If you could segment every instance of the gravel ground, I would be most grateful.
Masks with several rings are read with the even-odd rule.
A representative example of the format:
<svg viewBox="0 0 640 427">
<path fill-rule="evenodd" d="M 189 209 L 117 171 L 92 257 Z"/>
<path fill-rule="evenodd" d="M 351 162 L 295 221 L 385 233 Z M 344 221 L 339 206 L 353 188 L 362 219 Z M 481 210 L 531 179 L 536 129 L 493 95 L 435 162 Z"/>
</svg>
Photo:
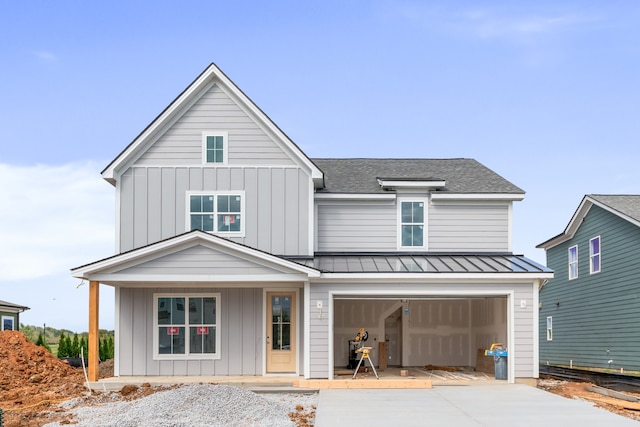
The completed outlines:
<svg viewBox="0 0 640 427">
<path fill-rule="evenodd" d="M 110 393 L 105 396 L 98 405 L 87 406 L 83 404 L 83 399 L 74 399 L 65 403 L 66 409 L 75 416 L 76 426 L 125 427 L 152 426 L 158 427 L 239 426 L 265 426 L 282 427 L 297 426 L 289 417 L 289 413 L 306 414 L 314 411 L 318 400 L 317 394 L 293 394 L 287 393 L 259 394 L 236 387 L 227 385 L 193 384 L 159 392 L 131 401 L 119 401 L 116 394 Z M 57 427 L 63 425 L 56 422 L 46 424 L 46 427 Z M 314 425 L 305 423 L 299 425 Z"/>
</svg>

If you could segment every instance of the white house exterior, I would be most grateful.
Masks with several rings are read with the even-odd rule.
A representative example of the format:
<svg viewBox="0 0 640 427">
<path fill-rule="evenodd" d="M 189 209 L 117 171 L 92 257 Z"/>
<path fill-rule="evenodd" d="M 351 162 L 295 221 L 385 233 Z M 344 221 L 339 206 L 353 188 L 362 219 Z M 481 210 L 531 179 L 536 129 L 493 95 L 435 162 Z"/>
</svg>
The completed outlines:
<svg viewBox="0 0 640 427">
<path fill-rule="evenodd" d="M 386 342 L 389 365 L 406 366 L 443 365 L 474 366 L 477 350 L 499 341 L 509 347 L 509 381 L 538 377 L 538 285 L 552 275 L 551 271 L 512 251 L 512 203 L 523 199 L 525 192 L 472 159 L 310 159 L 213 63 L 104 169 L 102 176 L 116 188 L 117 255 L 72 269 L 72 276 L 90 281 L 90 329 L 97 337 L 98 283 L 115 287 L 116 345 L 115 376 L 192 375 L 255 375 L 288 374 L 310 378 L 332 378 L 334 369 L 348 364 L 348 342 L 362 326 L 368 330 L 375 362 L 379 343 Z"/>
</svg>

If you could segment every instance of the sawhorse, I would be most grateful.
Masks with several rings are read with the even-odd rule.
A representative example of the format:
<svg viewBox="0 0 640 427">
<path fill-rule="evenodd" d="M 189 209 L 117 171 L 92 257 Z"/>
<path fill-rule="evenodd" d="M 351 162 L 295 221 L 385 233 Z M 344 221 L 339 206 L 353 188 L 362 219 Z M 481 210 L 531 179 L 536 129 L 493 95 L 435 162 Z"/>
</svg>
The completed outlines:
<svg viewBox="0 0 640 427">
<path fill-rule="evenodd" d="M 369 363 L 377 379 L 379 379 L 379 377 L 371 360 L 370 355 L 370 351 L 373 347 L 362 347 L 358 349 L 357 348 L 356 353 L 361 353 L 362 355 L 355 369 L 352 379 L 355 379 L 358 372 L 359 368 L 364 360 L 366 359 Z"/>
</svg>

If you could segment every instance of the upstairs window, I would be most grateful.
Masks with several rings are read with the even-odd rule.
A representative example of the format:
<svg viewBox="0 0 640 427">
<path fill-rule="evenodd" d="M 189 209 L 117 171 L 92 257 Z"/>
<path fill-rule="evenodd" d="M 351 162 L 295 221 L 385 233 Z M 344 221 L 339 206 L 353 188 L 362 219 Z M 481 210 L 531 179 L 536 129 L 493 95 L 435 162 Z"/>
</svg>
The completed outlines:
<svg viewBox="0 0 640 427">
<path fill-rule="evenodd" d="M 188 228 L 191 230 L 197 229 L 208 232 L 224 234 L 242 235 L 244 231 L 243 222 L 244 212 L 244 198 L 242 192 L 236 193 L 208 193 L 188 194 L 188 201 L 189 210 L 188 215 Z"/>
<path fill-rule="evenodd" d="M 569 280 L 576 279 L 578 276 L 578 246 L 574 245 L 568 249 L 568 274 Z"/>
<path fill-rule="evenodd" d="M 400 201 L 400 246 L 403 248 L 425 248 L 425 201 Z"/>
<path fill-rule="evenodd" d="M 228 140 L 228 136 L 226 132 L 203 132 L 203 153 L 204 163 L 209 164 L 227 164 L 228 145 L 227 140 Z"/>
<path fill-rule="evenodd" d="M 590 239 L 590 274 L 600 273 L 601 269 L 601 245 L 600 236 Z"/>
</svg>

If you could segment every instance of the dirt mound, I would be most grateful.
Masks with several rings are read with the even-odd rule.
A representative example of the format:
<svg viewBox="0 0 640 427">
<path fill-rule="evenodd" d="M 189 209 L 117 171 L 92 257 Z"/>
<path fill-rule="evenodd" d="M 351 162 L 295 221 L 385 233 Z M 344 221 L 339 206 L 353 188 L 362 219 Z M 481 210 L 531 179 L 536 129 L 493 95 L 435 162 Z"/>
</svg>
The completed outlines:
<svg viewBox="0 0 640 427">
<path fill-rule="evenodd" d="M 46 349 L 27 341 L 22 332 L 12 331 L 1 331 L 0 336 L 0 407 L 4 412 L 5 426 L 23 426 L 41 425 L 28 421 L 36 418 L 39 412 L 60 401 L 67 400 L 87 392 L 84 386 L 84 376 L 82 370 L 75 369 L 57 358 Z"/>
</svg>

